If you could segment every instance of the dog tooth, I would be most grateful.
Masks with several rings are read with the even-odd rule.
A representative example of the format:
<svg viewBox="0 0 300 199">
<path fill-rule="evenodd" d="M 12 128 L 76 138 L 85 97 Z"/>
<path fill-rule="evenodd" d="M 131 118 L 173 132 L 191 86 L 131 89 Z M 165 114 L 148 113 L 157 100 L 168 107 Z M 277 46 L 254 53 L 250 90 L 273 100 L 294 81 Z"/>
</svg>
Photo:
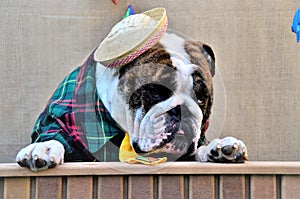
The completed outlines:
<svg viewBox="0 0 300 199">
<path fill-rule="evenodd" d="M 216 147 L 218 150 L 222 148 L 222 146 L 219 142 Z"/>
</svg>

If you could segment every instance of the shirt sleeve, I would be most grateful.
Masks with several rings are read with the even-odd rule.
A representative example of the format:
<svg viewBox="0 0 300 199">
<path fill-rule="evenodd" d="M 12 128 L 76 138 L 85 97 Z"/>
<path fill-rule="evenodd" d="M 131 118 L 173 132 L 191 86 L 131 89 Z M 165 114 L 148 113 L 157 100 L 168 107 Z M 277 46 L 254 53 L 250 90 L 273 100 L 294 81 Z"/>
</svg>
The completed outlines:
<svg viewBox="0 0 300 199">
<path fill-rule="evenodd" d="M 44 111 L 41 113 L 36 122 L 31 136 L 33 143 L 38 142 L 42 142 L 52 140 L 56 140 L 60 142 L 65 147 L 66 153 L 70 153 L 73 151 L 72 142 L 72 136 L 68 134 L 67 129 L 63 128 L 68 125 L 66 124 L 69 122 L 68 119 L 72 111 L 72 103 L 73 103 L 72 99 L 76 84 L 76 78 L 79 70 L 79 66 L 65 78 L 57 88 L 51 97 Z"/>
<path fill-rule="evenodd" d="M 58 123 L 53 116 L 47 115 L 44 114 L 46 113 L 42 113 L 37 120 L 35 125 L 31 136 L 32 140 L 32 143 L 48 141 L 50 140 L 54 140 L 58 141 L 63 145 L 65 149 L 67 154 L 72 152 L 73 151 L 71 145 L 72 138 L 64 133 L 62 128 Z"/>
</svg>

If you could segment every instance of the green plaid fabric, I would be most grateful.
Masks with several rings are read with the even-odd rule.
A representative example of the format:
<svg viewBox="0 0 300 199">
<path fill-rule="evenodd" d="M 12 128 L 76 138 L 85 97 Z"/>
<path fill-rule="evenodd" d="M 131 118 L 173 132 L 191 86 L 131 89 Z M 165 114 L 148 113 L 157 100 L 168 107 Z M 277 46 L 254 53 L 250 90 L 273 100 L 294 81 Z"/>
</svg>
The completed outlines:
<svg viewBox="0 0 300 199">
<path fill-rule="evenodd" d="M 53 139 L 61 142 L 64 145 L 67 155 L 75 150 L 79 151 L 86 156 L 88 160 L 93 161 L 101 159 L 101 161 L 109 161 L 111 155 L 105 148 L 105 144 L 116 135 L 124 132 L 113 119 L 107 111 L 97 93 L 96 88 L 95 75 L 96 63 L 93 58 L 93 52 L 84 64 L 76 69 L 66 77 L 56 90 L 50 99 L 45 109 L 40 115 L 37 120 L 32 135 L 32 142 L 41 142 Z M 100 150 L 102 154 L 98 154 Z M 96 153 L 98 157 L 94 157 Z"/>
</svg>

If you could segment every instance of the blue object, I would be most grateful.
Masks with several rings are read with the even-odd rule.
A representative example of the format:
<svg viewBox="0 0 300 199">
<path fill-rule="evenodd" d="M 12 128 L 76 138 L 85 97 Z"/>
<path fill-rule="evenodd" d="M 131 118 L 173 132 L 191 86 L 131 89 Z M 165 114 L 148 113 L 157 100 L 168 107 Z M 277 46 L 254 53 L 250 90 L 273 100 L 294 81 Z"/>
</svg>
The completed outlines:
<svg viewBox="0 0 300 199">
<path fill-rule="evenodd" d="M 134 11 L 133 6 L 130 4 L 128 7 L 124 17 L 125 18 L 131 15 L 135 14 Z"/>
<path fill-rule="evenodd" d="M 293 32 L 296 34 L 296 39 L 298 43 L 300 40 L 300 8 L 298 8 L 298 9 L 295 13 L 292 25 L 292 27 L 291 27 Z"/>
</svg>

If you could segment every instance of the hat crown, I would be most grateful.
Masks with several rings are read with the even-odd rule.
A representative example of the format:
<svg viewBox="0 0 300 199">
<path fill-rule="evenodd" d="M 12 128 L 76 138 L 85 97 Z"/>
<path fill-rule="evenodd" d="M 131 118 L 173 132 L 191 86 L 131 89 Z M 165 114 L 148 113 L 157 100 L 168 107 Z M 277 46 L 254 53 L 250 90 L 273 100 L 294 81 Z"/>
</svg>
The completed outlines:
<svg viewBox="0 0 300 199">
<path fill-rule="evenodd" d="M 131 38 L 134 39 L 139 39 L 139 35 L 143 35 L 148 34 L 155 28 L 156 24 L 155 20 L 154 20 L 150 17 L 146 15 L 141 13 L 142 14 L 137 14 L 129 16 L 125 18 L 116 24 L 111 30 L 107 37 L 101 42 L 100 46 L 107 51 L 108 50 L 113 50 L 117 53 L 119 50 L 122 54 L 127 48 L 130 48 L 130 45 L 120 45 L 124 43 L 125 42 L 121 40 L 127 40 Z M 117 54 L 115 54 L 115 56 L 119 56 L 121 55 Z M 108 59 L 105 57 L 103 57 L 103 59 Z"/>
<path fill-rule="evenodd" d="M 150 17 L 144 14 L 136 14 L 127 17 L 115 25 L 111 30 L 107 37 L 109 38 L 113 38 L 115 36 L 119 33 L 121 33 L 121 34 L 128 31 L 133 30 L 144 28 L 154 28 L 156 24 L 156 22 Z"/>
<path fill-rule="evenodd" d="M 125 18 L 116 24 L 114 26 L 111 30 L 107 37 L 101 42 L 94 55 L 95 60 L 101 63 L 106 66 L 111 67 L 121 66 L 131 61 L 155 44 L 160 38 L 166 30 L 167 26 L 167 21 L 166 12 L 164 8 L 157 8 L 138 14 L 132 15 Z"/>
</svg>

